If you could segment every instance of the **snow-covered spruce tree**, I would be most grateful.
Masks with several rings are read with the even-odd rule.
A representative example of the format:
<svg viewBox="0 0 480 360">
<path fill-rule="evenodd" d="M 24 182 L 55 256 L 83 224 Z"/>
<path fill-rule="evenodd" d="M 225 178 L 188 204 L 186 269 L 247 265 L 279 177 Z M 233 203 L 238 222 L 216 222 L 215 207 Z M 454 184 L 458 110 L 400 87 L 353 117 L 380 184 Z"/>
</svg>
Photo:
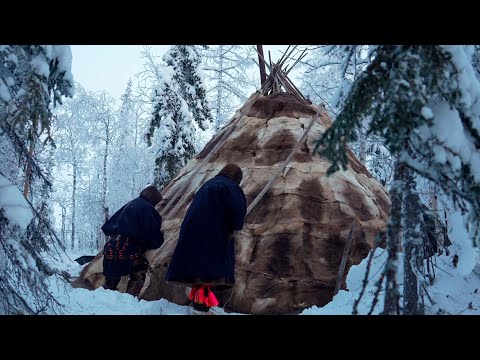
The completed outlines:
<svg viewBox="0 0 480 360">
<path fill-rule="evenodd" d="M 424 302 L 423 297 L 424 275 L 423 267 L 424 259 L 424 249 L 426 240 L 428 240 L 422 232 L 423 228 L 425 228 L 420 198 L 416 190 L 416 183 L 414 174 L 411 168 L 405 167 L 403 170 L 403 212 L 402 216 L 403 222 L 402 242 L 404 255 L 403 259 L 404 276 L 403 313 L 407 315 L 419 315 L 424 314 Z"/>
<path fill-rule="evenodd" d="M 395 161 L 395 156 L 391 154 L 389 150 L 383 145 L 383 141 L 379 136 L 370 135 L 363 140 L 351 145 L 356 156 L 363 160 L 362 162 L 373 176 L 384 186 L 388 188 L 390 187 L 393 180 Z"/>
<path fill-rule="evenodd" d="M 52 181 L 53 151 L 53 147 L 48 145 L 40 146 L 37 145 L 35 151 L 38 164 L 48 182 L 37 182 L 36 186 L 30 188 L 30 196 L 33 207 L 38 216 L 35 216 L 27 229 L 27 244 L 36 244 L 38 249 L 49 250 L 50 236 L 54 234 L 53 213 L 53 209 L 51 200 L 52 186 Z"/>
<path fill-rule="evenodd" d="M 374 49 L 372 62 L 356 80 L 342 110 L 331 128 L 327 130 L 318 145 L 322 147 L 321 153 L 333 161 L 328 173 L 336 171 L 347 163 L 344 143 L 357 140 L 357 131 L 363 118 L 370 117 L 367 133 L 381 136 L 389 150 L 398 157 L 399 166 L 407 167 L 438 185 L 457 205 L 468 211 L 467 218 L 470 224 L 470 233 L 474 241 L 478 242 L 480 219 L 480 87 L 472 64 L 473 46 L 379 46 Z M 397 202 L 403 201 L 402 196 L 395 196 L 392 192 L 392 218 L 405 215 L 393 210 L 400 206 Z M 388 243 L 395 242 L 392 220 L 389 224 Z M 392 314 L 392 307 L 384 311 Z M 404 249 L 410 245 L 403 243 Z M 390 286 L 387 280 L 387 291 Z"/>
<path fill-rule="evenodd" d="M 0 150 L 0 232 L 0 314 L 11 314 L 15 313 L 36 314 L 56 311 L 58 305 L 45 284 L 45 277 L 57 272 L 48 263 L 48 258 L 60 243 L 50 225 L 48 203 L 41 204 L 50 191 L 51 182 L 47 167 L 38 162 L 37 152 L 48 146 L 53 146 L 50 130 L 52 116 L 50 106 L 61 102 L 62 96 L 71 96 L 73 92 L 73 79 L 71 73 L 71 51 L 69 46 L 46 46 L 34 45 L 8 46 L 2 45 L 0 49 Z"/>
<path fill-rule="evenodd" d="M 207 104 L 203 73 L 200 67 L 200 59 L 194 46 L 175 45 L 165 54 L 163 59 L 167 65 L 160 74 L 161 78 L 152 95 L 152 100 L 154 108 L 146 138 L 148 145 L 153 147 L 156 152 L 156 165 L 154 175 L 154 184 L 161 188 L 172 179 L 178 171 L 195 154 L 196 127 L 205 130 L 212 121 L 209 108 Z"/>
<path fill-rule="evenodd" d="M 213 121 L 207 101 L 206 94 L 206 89 L 203 71 L 201 67 L 201 58 L 196 47 L 191 45 L 174 45 L 163 55 L 163 60 L 167 66 L 172 68 L 174 72 L 172 76 L 173 80 L 178 84 L 180 95 L 187 105 L 197 126 L 202 130 L 206 130 Z"/>
<path fill-rule="evenodd" d="M 397 253 L 401 243 L 402 198 L 403 180 L 403 176 L 405 165 L 397 161 L 395 168 L 394 175 L 394 180 L 390 190 L 390 195 L 392 204 L 390 212 L 390 216 L 387 228 L 387 244 L 386 248 L 388 253 L 388 260 L 384 268 L 384 277 L 386 282 L 385 289 L 385 293 L 384 314 L 400 314 L 400 295 L 399 287 L 397 283 L 398 261 Z M 379 283 L 378 286 L 381 287 L 383 283 Z"/>
<path fill-rule="evenodd" d="M 173 78 L 174 72 L 171 67 L 166 67 L 162 74 L 162 80 L 155 90 L 155 94 L 153 98 L 155 105 L 149 131 L 146 135 L 147 144 L 157 150 L 155 165 L 154 180 L 155 185 L 161 189 L 166 185 L 194 154 L 194 139 L 195 129 L 185 100 L 181 97 L 178 84 Z"/>
<path fill-rule="evenodd" d="M 251 86 L 252 82 L 247 72 L 255 63 L 252 59 L 254 55 L 252 46 L 228 45 L 218 45 L 216 46 L 210 46 L 202 52 L 204 64 L 204 72 L 209 84 L 207 93 L 210 105 L 214 115 L 214 131 L 217 132 L 233 114 L 240 104 L 246 101 L 248 95 L 256 89 Z"/>
</svg>

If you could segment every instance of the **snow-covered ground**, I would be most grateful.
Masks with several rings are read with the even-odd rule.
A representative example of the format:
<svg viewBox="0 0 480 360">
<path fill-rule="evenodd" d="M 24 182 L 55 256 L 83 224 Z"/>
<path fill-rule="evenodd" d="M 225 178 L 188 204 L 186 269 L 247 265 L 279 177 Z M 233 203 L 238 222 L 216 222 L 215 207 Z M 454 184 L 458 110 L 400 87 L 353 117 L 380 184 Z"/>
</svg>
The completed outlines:
<svg viewBox="0 0 480 360">
<path fill-rule="evenodd" d="M 136 315 L 188 315 L 190 308 L 186 306 L 180 306 L 163 299 L 156 301 L 137 300 L 134 296 L 100 288 L 93 291 L 82 289 L 75 289 L 57 277 L 50 277 L 49 282 L 50 288 L 59 302 L 63 304 L 61 314 L 90 315 L 119 315 L 123 314 Z M 427 287 L 428 294 L 425 298 L 426 314 L 445 314 L 480 315 L 480 264 L 468 275 L 462 275 L 461 268 L 456 268 L 453 264 L 453 254 L 449 256 L 442 255 L 435 258 L 435 277 L 431 285 Z M 341 314 L 348 315 L 352 313 L 353 305 L 360 293 L 366 267 L 367 258 L 361 264 L 350 269 L 347 279 L 348 291 L 341 290 L 334 298 L 332 302 L 321 308 L 314 306 L 303 311 L 301 315 L 336 315 Z M 369 312 L 376 287 L 376 283 L 381 273 L 381 269 L 387 257 L 386 251 L 377 248 L 370 270 L 368 286 L 358 307 L 358 314 L 365 314 Z M 84 254 L 70 254 L 58 259 L 57 266 L 75 276 L 79 274 L 82 267 L 72 260 Z M 384 291 L 382 290 L 373 314 L 377 314 L 382 310 Z M 401 265 L 397 282 L 401 285 L 403 275 Z M 216 314 L 227 315 L 221 308 L 213 308 Z M 401 253 L 399 263 L 402 264 Z"/>
<path fill-rule="evenodd" d="M 91 291 L 84 289 L 73 288 L 62 280 L 59 276 L 53 276 L 48 279 L 50 289 L 56 298 L 64 307 L 60 310 L 61 314 L 76 315 L 187 315 L 191 312 L 189 306 L 181 306 L 170 302 L 164 299 L 156 301 L 150 301 L 140 300 L 128 294 L 118 292 L 101 288 Z M 71 252 L 61 258 L 57 257 L 55 264 L 59 269 L 66 271 L 73 276 L 78 276 L 83 267 L 72 260 L 86 254 L 80 253 L 71 253 Z M 222 308 L 216 307 L 210 311 L 219 315 L 226 315 Z"/>
<path fill-rule="evenodd" d="M 425 298 L 425 314 L 480 315 L 480 264 L 471 272 L 467 275 L 463 275 L 463 268 L 453 266 L 453 255 L 451 251 L 450 256 L 442 255 L 434 258 L 434 267 L 435 277 L 430 285 L 426 287 L 428 294 Z M 314 306 L 303 311 L 301 315 L 326 315 L 351 314 L 353 306 L 361 291 L 368 259 L 364 259 L 360 264 L 351 268 L 347 277 L 347 283 L 348 291 L 342 290 L 334 297 L 333 301 L 321 308 Z M 358 314 L 369 314 L 374 296 L 377 282 L 381 274 L 381 269 L 387 258 L 387 251 L 380 249 L 376 249 L 370 270 L 367 288 L 358 307 Z M 379 299 L 372 313 L 377 314 L 383 310 L 384 293 L 382 289 L 379 294 Z M 402 292 L 403 271 L 401 254 L 399 254 L 399 271 L 397 280 Z"/>
</svg>

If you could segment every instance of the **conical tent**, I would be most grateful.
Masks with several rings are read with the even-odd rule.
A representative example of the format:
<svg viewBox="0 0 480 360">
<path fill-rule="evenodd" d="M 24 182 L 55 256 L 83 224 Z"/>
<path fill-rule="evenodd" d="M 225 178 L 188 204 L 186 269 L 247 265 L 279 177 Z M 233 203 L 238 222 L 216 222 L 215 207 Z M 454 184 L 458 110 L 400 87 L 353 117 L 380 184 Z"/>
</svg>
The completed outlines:
<svg viewBox="0 0 480 360">
<path fill-rule="evenodd" d="M 243 230 L 235 234 L 236 265 L 235 270 L 235 287 L 219 296 L 226 309 L 239 312 L 259 314 L 274 314 L 295 313 L 313 305 L 323 306 L 332 299 L 349 233 L 355 223 L 342 280 L 342 287 L 349 267 L 360 262 L 374 245 L 375 237 L 386 225 L 391 200 L 385 189 L 356 158 L 352 152 L 348 150 L 349 164 L 347 169 L 327 177 L 326 172 L 330 164 L 324 157 L 312 154 L 315 143 L 332 123 L 324 107 L 311 104 L 292 85 L 281 69 L 273 67 L 262 90 L 253 94 L 231 120 L 206 146 L 195 158 L 190 161 L 162 191 L 163 199 L 158 206 L 163 218 L 164 244 L 158 249 L 146 253 L 151 265 L 139 298 L 149 300 L 164 298 L 179 304 L 187 304 L 188 289 L 183 286 L 164 283 L 164 278 L 177 241 L 181 223 L 195 192 L 204 183 L 216 175 L 223 166 L 233 161 L 242 168 L 244 176 L 241 184 L 250 207 Z M 102 257 L 100 253 L 95 260 L 84 269 L 80 279 L 93 288 L 102 286 L 104 280 L 101 272 Z"/>
</svg>

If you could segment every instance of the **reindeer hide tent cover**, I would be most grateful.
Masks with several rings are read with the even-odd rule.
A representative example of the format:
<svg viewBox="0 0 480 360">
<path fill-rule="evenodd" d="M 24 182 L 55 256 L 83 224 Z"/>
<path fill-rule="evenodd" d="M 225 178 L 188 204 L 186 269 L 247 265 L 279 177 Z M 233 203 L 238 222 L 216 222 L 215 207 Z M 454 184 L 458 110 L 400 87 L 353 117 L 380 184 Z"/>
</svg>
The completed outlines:
<svg viewBox="0 0 480 360">
<path fill-rule="evenodd" d="M 384 187 L 377 181 L 348 149 L 349 164 L 346 171 L 338 171 L 327 178 L 326 172 L 330 164 L 324 157 L 311 154 L 316 142 L 332 123 L 324 107 L 310 104 L 290 81 L 281 67 L 283 60 L 270 67 L 270 74 L 259 92 L 253 94 L 225 127 L 219 131 L 198 155 L 188 163 L 162 191 L 163 199 L 157 208 L 162 212 L 165 242 L 159 249 L 146 252 L 150 265 L 139 299 L 156 300 L 163 298 L 181 305 L 188 303 L 188 290 L 185 286 L 166 283 L 164 279 L 175 247 L 183 218 L 194 196 L 194 191 L 218 173 L 227 163 L 235 162 L 242 168 L 244 176 L 241 185 L 251 209 L 246 218 L 244 229 L 235 234 L 235 285 L 232 290 L 217 294 L 225 309 L 239 312 L 257 314 L 275 314 L 296 313 L 311 305 L 323 306 L 332 300 L 342 257 L 351 227 L 355 223 L 352 242 L 343 274 L 343 289 L 349 267 L 365 258 L 372 247 L 379 231 L 385 228 L 390 207 L 390 199 Z M 103 285 L 102 264 L 103 256 L 101 252 L 82 272 L 73 285 L 93 289 Z M 119 291 L 128 291 L 125 278 L 118 286 Z M 257 195 L 265 194 L 255 206 Z"/>
</svg>

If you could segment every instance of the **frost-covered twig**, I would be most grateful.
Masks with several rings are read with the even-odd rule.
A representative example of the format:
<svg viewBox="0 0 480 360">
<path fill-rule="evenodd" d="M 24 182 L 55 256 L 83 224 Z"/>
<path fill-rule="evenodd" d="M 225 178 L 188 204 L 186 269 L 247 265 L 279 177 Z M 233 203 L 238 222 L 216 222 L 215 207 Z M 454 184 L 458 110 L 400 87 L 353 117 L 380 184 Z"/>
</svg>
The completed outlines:
<svg viewBox="0 0 480 360">
<path fill-rule="evenodd" d="M 449 276 L 454 277 L 452 274 L 446 271 L 434 264 L 433 266 L 444 272 L 449 275 Z"/>
<path fill-rule="evenodd" d="M 358 297 L 355 301 L 353 307 L 352 315 L 357 315 L 358 313 L 358 305 L 360 302 L 363 296 L 365 291 L 368 284 L 368 277 L 370 270 L 371 265 L 374 255 L 375 252 L 377 248 L 375 247 L 371 252 L 369 256 L 366 269 L 364 278 L 362 282 L 362 288 L 361 292 Z"/>
<path fill-rule="evenodd" d="M 436 304 L 431 297 L 425 285 L 423 285 L 423 289 L 428 298 L 432 305 L 435 305 Z"/>
<path fill-rule="evenodd" d="M 377 286 L 376 290 L 374 294 L 374 299 L 373 297 L 371 308 L 369 312 L 368 311 L 368 315 L 371 315 L 376 306 L 376 305 L 378 301 L 380 292 L 381 292 L 382 288 L 383 281 L 386 273 L 387 272 L 383 271 L 379 279 L 376 284 Z"/>
</svg>

